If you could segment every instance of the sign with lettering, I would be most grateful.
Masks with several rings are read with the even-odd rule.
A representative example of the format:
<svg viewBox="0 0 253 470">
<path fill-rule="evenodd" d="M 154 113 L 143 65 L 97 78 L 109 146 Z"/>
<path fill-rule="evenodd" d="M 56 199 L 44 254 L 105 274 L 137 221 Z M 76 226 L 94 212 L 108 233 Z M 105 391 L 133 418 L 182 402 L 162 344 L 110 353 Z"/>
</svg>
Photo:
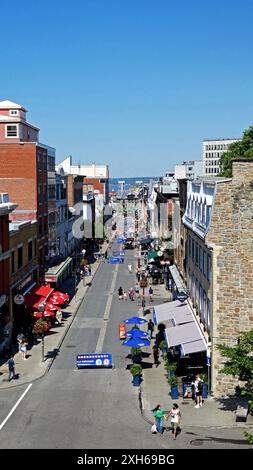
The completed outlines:
<svg viewBox="0 0 253 470">
<path fill-rule="evenodd" d="M 90 367 L 94 368 L 99 367 L 112 367 L 113 363 L 112 362 L 112 355 L 108 353 L 102 353 L 98 354 L 92 353 L 90 354 L 81 354 L 77 355 L 76 360 L 76 366 L 78 369 L 83 368 Z"/>
<path fill-rule="evenodd" d="M 126 339 L 126 325 L 123 323 L 122 322 L 119 326 L 119 339 Z"/>
<path fill-rule="evenodd" d="M 176 295 L 177 300 L 181 301 L 179 302 L 183 302 L 188 298 L 188 294 L 182 291 L 180 292 Z"/>
<path fill-rule="evenodd" d="M 113 257 L 124 257 L 125 256 L 125 252 L 123 251 L 113 251 Z"/>
<path fill-rule="evenodd" d="M 111 257 L 110 259 L 110 263 L 113 264 L 122 263 L 124 262 L 124 258 L 115 257 Z"/>
<path fill-rule="evenodd" d="M 20 305 L 24 304 L 24 296 L 20 294 L 18 294 L 14 296 L 14 300 L 15 304 Z"/>
</svg>

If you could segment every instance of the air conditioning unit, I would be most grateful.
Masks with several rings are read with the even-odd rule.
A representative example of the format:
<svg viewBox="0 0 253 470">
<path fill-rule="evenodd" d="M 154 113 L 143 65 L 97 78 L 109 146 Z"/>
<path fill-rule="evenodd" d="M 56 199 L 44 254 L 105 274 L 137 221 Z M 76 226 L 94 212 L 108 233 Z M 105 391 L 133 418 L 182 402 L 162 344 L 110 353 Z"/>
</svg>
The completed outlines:
<svg viewBox="0 0 253 470">
<path fill-rule="evenodd" d="M 9 202 L 9 197 L 8 193 L 0 193 L 0 204 L 4 204 Z"/>
</svg>

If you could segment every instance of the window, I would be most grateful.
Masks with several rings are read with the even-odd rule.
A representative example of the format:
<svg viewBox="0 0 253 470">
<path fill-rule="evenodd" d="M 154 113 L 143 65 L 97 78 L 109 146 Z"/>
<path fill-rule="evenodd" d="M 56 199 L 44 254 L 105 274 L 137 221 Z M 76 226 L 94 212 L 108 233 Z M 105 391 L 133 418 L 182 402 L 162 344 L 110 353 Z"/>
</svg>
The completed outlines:
<svg viewBox="0 0 253 470">
<path fill-rule="evenodd" d="M 18 111 L 16 110 L 10 110 L 9 113 L 9 115 L 13 116 L 17 116 L 18 115 Z"/>
<path fill-rule="evenodd" d="M 33 257 L 33 243 L 31 239 L 28 243 L 28 261 L 31 261 Z"/>
<path fill-rule="evenodd" d="M 39 204 L 41 204 L 42 196 L 41 191 L 42 187 L 41 189 L 42 185 L 40 184 L 38 184 L 38 200 Z"/>
<path fill-rule="evenodd" d="M 16 125 L 7 125 L 6 128 L 6 137 L 18 137 L 18 126 Z"/>
<path fill-rule="evenodd" d="M 199 307 L 200 317 L 203 318 L 203 290 L 201 285 L 199 283 Z"/>
<path fill-rule="evenodd" d="M 211 300 L 207 299 L 207 325 L 210 329 L 211 320 L 210 322 L 211 310 L 210 305 L 210 301 Z"/>
<path fill-rule="evenodd" d="M 23 248 L 22 246 L 18 248 L 18 269 L 20 269 L 23 265 Z"/>
<path fill-rule="evenodd" d="M 203 318 L 205 325 L 207 322 L 207 299 L 206 292 L 207 291 L 203 290 Z"/>
<path fill-rule="evenodd" d="M 195 257 L 195 244 L 193 239 L 192 242 L 192 259 L 194 263 Z"/>
<path fill-rule="evenodd" d="M 203 270 L 203 251 L 201 247 L 199 249 L 199 266 L 201 273 Z"/>
<path fill-rule="evenodd" d="M 43 170 L 46 171 L 47 171 L 47 154 L 45 154 L 47 153 L 43 154 Z"/>
<path fill-rule="evenodd" d="M 207 255 L 207 278 L 210 283 L 211 275 L 211 256 L 209 255 Z"/>
<path fill-rule="evenodd" d="M 48 198 L 51 199 L 55 199 L 55 186 L 54 184 L 50 184 L 48 187 Z"/>
<path fill-rule="evenodd" d="M 197 242 L 196 245 L 195 252 L 196 266 L 200 265 L 199 264 L 199 246 Z"/>
<path fill-rule="evenodd" d="M 15 271 L 15 251 L 12 251 L 11 256 L 11 273 L 13 274 Z"/>
<path fill-rule="evenodd" d="M 46 215 L 44 218 L 44 232 L 47 232 L 48 228 L 48 218 Z"/>
<path fill-rule="evenodd" d="M 191 257 L 192 251 L 191 241 L 191 237 L 189 235 L 188 240 L 188 248 L 189 246 L 188 250 L 190 251 L 188 251 L 189 257 Z"/>
<path fill-rule="evenodd" d="M 37 241 L 35 237 L 34 242 L 34 256 L 38 255 L 37 254 Z"/>
<path fill-rule="evenodd" d="M 43 233 L 42 232 L 42 217 L 39 217 L 39 234 Z"/>
<path fill-rule="evenodd" d="M 203 273 L 205 277 L 206 275 L 206 259 L 207 261 L 206 255 L 207 257 L 206 251 L 203 251 Z"/>
</svg>

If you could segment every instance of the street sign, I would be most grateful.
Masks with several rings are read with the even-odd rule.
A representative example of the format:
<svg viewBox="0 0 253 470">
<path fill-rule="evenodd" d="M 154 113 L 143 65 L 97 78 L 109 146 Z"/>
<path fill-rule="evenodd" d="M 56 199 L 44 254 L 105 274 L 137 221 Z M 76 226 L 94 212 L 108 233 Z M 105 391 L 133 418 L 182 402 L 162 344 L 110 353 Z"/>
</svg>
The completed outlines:
<svg viewBox="0 0 253 470">
<path fill-rule="evenodd" d="M 103 354 L 95 354 L 91 353 L 93 354 L 81 354 L 77 355 L 76 360 L 76 366 L 78 369 L 83 368 L 90 367 L 94 368 L 99 367 L 112 367 L 112 355 L 107 353 Z"/>
<path fill-rule="evenodd" d="M 124 257 L 125 256 L 125 252 L 123 251 L 113 251 L 113 257 Z"/>
<path fill-rule="evenodd" d="M 118 257 L 112 257 L 110 258 L 110 262 L 111 264 L 115 264 L 119 263 L 119 264 L 124 262 L 124 258 Z"/>
<path fill-rule="evenodd" d="M 23 295 L 19 294 L 18 294 L 14 296 L 14 301 L 17 305 L 21 305 L 25 303 L 24 302 L 25 300 Z"/>
<path fill-rule="evenodd" d="M 148 282 L 147 279 L 141 279 L 139 285 L 140 283 L 140 287 L 143 288 L 147 287 L 148 286 Z"/>
<path fill-rule="evenodd" d="M 210 367 L 211 365 L 211 357 L 206 356 L 206 365 Z"/>
<path fill-rule="evenodd" d="M 126 325 L 123 323 L 122 322 L 119 326 L 119 339 L 126 339 Z"/>
<path fill-rule="evenodd" d="M 181 301 L 179 302 L 183 302 L 188 298 L 188 294 L 183 291 L 179 292 L 176 296 L 177 300 Z"/>
</svg>

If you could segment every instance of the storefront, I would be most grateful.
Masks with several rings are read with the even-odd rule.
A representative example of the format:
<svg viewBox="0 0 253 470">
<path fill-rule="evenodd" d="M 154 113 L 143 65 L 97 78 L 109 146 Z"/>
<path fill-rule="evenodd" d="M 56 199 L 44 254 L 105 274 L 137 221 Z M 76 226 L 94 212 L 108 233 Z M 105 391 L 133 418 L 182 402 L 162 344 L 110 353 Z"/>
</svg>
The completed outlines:
<svg viewBox="0 0 253 470">
<path fill-rule="evenodd" d="M 73 265 L 73 261 L 71 257 L 68 257 L 66 260 L 56 266 L 50 267 L 46 273 L 45 272 L 44 281 L 45 283 L 49 283 L 53 288 L 57 289 L 64 281 L 71 274 Z"/>
<path fill-rule="evenodd" d="M 10 315 L 8 302 L 9 300 L 7 295 L 3 294 L 1 295 L 0 296 L 0 355 L 4 355 L 6 350 L 10 347 L 12 336 L 12 323 Z"/>
</svg>

